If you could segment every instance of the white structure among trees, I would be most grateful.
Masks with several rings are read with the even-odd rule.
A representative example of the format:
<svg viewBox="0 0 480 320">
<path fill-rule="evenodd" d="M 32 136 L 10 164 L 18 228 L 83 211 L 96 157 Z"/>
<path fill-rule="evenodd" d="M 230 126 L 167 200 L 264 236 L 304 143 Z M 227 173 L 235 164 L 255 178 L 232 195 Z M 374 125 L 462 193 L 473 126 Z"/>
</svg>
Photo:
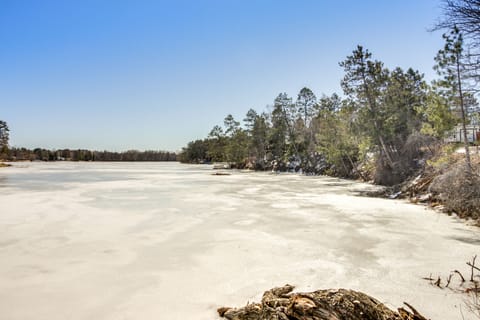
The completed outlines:
<svg viewBox="0 0 480 320">
<path fill-rule="evenodd" d="M 477 142 L 476 143 L 480 142 L 480 129 L 479 125 L 466 125 L 466 134 L 468 142 L 473 143 Z M 463 127 L 460 123 L 459 125 L 458 125 L 454 128 L 446 138 L 445 141 L 448 142 L 464 142 Z"/>
</svg>

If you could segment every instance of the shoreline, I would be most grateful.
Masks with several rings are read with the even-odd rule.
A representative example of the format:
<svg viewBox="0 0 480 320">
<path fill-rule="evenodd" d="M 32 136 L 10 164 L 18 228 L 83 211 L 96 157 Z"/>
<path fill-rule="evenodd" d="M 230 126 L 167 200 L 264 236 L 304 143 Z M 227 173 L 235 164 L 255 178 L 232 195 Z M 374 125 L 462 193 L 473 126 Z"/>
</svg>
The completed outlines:
<svg viewBox="0 0 480 320">
<path fill-rule="evenodd" d="M 454 202 L 461 202 L 463 195 L 460 193 L 455 196 L 447 198 L 441 193 L 447 190 L 446 183 L 436 183 L 436 179 L 452 173 L 462 165 L 462 155 L 458 153 L 451 158 L 447 164 L 442 164 L 439 169 L 435 162 L 445 161 L 444 158 L 450 155 L 440 154 L 427 161 L 433 161 L 429 165 L 425 160 L 425 165 L 402 182 L 390 186 L 375 183 L 373 179 L 368 179 L 362 178 L 370 175 L 358 172 L 360 176 L 354 177 L 349 177 L 330 175 L 325 173 L 321 174 L 310 173 L 299 170 L 274 170 L 269 167 L 262 170 L 253 168 L 243 169 L 237 169 L 233 164 L 231 168 L 223 170 L 246 170 L 257 172 L 286 173 L 307 176 L 324 176 L 334 178 L 342 179 L 354 182 L 365 183 L 379 188 L 379 190 L 371 191 L 367 191 L 362 195 L 373 198 L 396 199 L 407 200 L 409 203 L 422 205 L 431 208 L 437 212 L 449 215 L 454 215 L 468 223 L 480 227 L 480 214 L 478 204 L 471 205 L 465 209 Z M 462 177 L 449 182 L 462 183 Z M 472 201 L 468 196 L 464 201 Z M 473 177 L 479 176 L 474 172 Z M 480 157 L 476 160 L 480 163 Z"/>
<path fill-rule="evenodd" d="M 8 161 L 0 162 L 0 168 L 13 167 L 15 163 L 50 163 L 54 164 L 69 163 L 158 163 L 178 163 L 184 165 L 212 166 L 212 175 L 221 176 L 226 176 L 230 175 L 229 171 L 236 171 L 242 173 L 263 173 L 280 175 L 284 174 L 289 175 L 326 177 L 339 179 L 356 183 L 363 183 L 378 189 L 376 190 L 367 190 L 358 192 L 358 196 L 395 200 L 405 200 L 409 203 L 419 205 L 433 210 L 436 212 L 456 217 L 468 225 L 480 227 L 480 219 L 460 215 L 455 212 L 445 211 L 445 205 L 440 201 L 432 196 L 428 189 L 429 184 L 425 184 L 420 190 L 416 189 L 418 181 L 422 182 L 423 176 L 426 172 L 425 169 L 413 177 L 399 184 L 392 186 L 388 186 L 376 184 L 371 180 L 367 181 L 361 178 L 341 177 L 333 175 L 323 174 L 310 174 L 306 172 L 295 172 L 291 170 L 280 171 L 280 170 L 275 171 L 271 169 L 237 168 L 233 166 L 229 168 L 222 166 L 222 168 L 215 168 L 215 163 L 188 163 L 170 160 L 154 161 L 147 161 L 139 160 L 135 161 L 121 160 L 113 161 L 55 160 L 51 161 L 31 160 L 14 160 Z"/>
</svg>

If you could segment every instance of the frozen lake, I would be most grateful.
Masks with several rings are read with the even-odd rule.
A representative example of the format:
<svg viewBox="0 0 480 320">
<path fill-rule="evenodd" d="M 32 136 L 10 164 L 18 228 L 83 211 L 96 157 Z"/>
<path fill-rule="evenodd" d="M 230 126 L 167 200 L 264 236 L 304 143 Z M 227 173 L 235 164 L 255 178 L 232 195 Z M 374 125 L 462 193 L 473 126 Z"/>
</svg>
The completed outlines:
<svg viewBox="0 0 480 320">
<path fill-rule="evenodd" d="M 220 306 L 241 306 L 250 301 L 259 300 L 264 290 L 289 283 L 297 286 L 300 291 L 340 287 L 360 290 L 374 296 L 388 305 L 396 307 L 407 301 L 433 320 L 454 319 L 470 319 L 460 295 L 433 287 L 421 278 L 432 274 L 446 276 L 451 270 L 459 269 L 470 275 L 464 263 L 480 251 L 480 231 L 450 217 L 401 201 L 360 197 L 355 193 L 369 186 L 331 178 L 234 172 L 229 176 L 213 176 L 211 167 L 182 165 L 174 163 L 20 163 L 13 167 L 0 169 L 0 320 L 151 319 L 216 319 L 216 308 Z"/>
</svg>

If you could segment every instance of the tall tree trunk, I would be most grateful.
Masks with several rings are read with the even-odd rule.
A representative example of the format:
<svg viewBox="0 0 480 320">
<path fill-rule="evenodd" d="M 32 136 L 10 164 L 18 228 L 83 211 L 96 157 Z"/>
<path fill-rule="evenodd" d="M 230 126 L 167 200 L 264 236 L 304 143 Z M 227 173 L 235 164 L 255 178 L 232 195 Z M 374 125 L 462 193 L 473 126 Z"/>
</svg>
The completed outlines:
<svg viewBox="0 0 480 320">
<path fill-rule="evenodd" d="M 287 114 L 287 112 L 283 106 L 282 105 L 282 109 L 284 117 L 284 121 L 287 127 L 290 137 L 290 139 L 293 145 L 295 153 L 295 156 L 299 156 L 298 148 L 297 147 L 295 139 L 296 140 L 292 126 L 290 126 L 290 123 Z"/>
<path fill-rule="evenodd" d="M 464 143 L 465 149 L 466 171 L 469 176 L 472 174 L 472 169 L 470 156 L 469 145 L 467 134 L 466 123 L 466 114 L 464 106 L 464 100 L 461 81 L 460 64 L 459 58 L 460 60 L 459 54 L 457 54 L 456 65 L 457 77 L 459 94 L 461 114 L 462 118 L 462 123 Z"/>
</svg>

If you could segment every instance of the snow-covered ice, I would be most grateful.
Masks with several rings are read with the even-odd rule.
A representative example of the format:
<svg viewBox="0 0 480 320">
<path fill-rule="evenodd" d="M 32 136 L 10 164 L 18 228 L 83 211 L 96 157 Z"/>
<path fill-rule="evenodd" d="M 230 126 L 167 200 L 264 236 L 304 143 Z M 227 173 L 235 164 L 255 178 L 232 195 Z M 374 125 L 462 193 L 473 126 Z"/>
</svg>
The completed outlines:
<svg viewBox="0 0 480 320">
<path fill-rule="evenodd" d="M 429 275 L 446 277 L 451 270 L 459 269 L 469 274 L 464 262 L 480 252 L 480 230 L 449 216 L 401 201 L 360 197 L 355 193 L 371 186 L 332 178 L 235 172 L 228 176 L 214 176 L 210 166 L 194 166 L 171 163 L 65 163 L 26 163 L 0 169 L 0 319 L 16 320 L 139 319 L 215 319 L 218 306 L 241 306 L 250 301 L 259 300 L 264 290 L 287 283 L 296 285 L 299 291 L 341 287 L 360 290 L 374 296 L 392 307 L 400 307 L 405 300 L 433 320 L 454 319 L 470 319 L 462 295 L 436 288 L 421 278 Z"/>
</svg>

